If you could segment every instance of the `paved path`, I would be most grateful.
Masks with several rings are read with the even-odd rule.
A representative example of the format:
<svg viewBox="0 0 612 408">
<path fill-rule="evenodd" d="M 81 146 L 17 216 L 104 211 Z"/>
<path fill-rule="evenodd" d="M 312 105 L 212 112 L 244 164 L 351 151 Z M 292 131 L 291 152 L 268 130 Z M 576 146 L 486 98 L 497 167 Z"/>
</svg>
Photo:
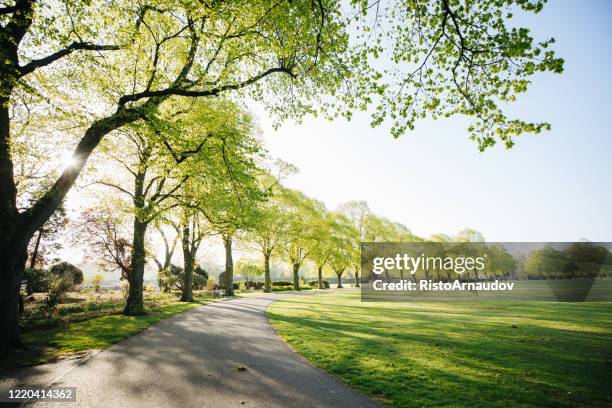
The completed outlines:
<svg viewBox="0 0 612 408">
<path fill-rule="evenodd" d="M 267 320 L 265 310 L 274 301 L 288 295 L 262 296 L 216 302 L 164 320 L 144 331 L 93 356 L 81 364 L 72 364 L 71 368 L 56 381 L 55 386 L 77 386 L 77 403 L 65 404 L 71 407 L 237 407 L 378 407 L 374 402 L 358 394 L 308 363 L 285 344 L 277 335 Z M 62 405 L 55 403 L 48 406 L 58 407 Z"/>
</svg>

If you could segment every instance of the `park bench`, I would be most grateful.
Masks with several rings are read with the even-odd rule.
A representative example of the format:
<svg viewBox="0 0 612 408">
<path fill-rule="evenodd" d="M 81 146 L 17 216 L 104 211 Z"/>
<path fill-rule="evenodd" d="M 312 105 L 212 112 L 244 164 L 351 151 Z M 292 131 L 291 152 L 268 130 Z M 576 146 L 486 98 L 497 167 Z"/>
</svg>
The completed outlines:
<svg viewBox="0 0 612 408">
<path fill-rule="evenodd" d="M 224 296 L 226 296 L 226 291 L 223 289 L 215 289 L 217 290 L 213 290 L 213 298 L 220 298 Z"/>
</svg>

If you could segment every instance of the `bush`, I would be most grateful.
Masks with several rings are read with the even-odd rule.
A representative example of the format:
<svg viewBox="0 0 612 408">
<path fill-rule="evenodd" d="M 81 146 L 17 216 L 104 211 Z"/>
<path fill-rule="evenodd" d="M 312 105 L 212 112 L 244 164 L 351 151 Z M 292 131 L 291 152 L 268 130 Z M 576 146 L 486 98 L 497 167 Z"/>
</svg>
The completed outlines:
<svg viewBox="0 0 612 408">
<path fill-rule="evenodd" d="M 26 268 L 24 272 L 23 278 L 26 282 L 28 293 L 39 292 L 48 292 L 51 281 L 51 276 L 48 271 L 40 269 Z"/>
<path fill-rule="evenodd" d="M 225 272 L 221 272 L 218 277 L 218 287 L 222 289 L 225 289 Z M 239 289 L 239 282 L 234 281 L 232 286 L 233 286 L 234 291 L 235 290 Z"/>
<path fill-rule="evenodd" d="M 47 306 L 52 309 L 64 301 L 66 297 L 66 294 L 74 288 L 74 281 L 70 275 L 65 275 L 56 277 L 50 282 L 49 287 L 47 301 Z"/>
<path fill-rule="evenodd" d="M 103 275 L 99 274 L 95 274 L 91 279 L 91 283 L 93 288 L 95 292 L 99 292 L 103 281 Z"/>
<path fill-rule="evenodd" d="M 314 280 L 316 281 L 311 281 L 307 284 L 313 288 L 318 288 L 318 280 Z M 323 288 L 325 289 L 329 289 L 330 287 L 329 281 L 323 280 L 322 283 Z"/>
<path fill-rule="evenodd" d="M 215 280 L 213 277 L 209 277 L 207 280 L 206 289 L 210 291 L 212 290 L 216 290 L 217 285 L 216 284 Z"/>
<path fill-rule="evenodd" d="M 251 280 L 248 280 L 241 282 L 245 284 L 246 289 L 262 290 L 264 286 L 264 282 L 253 281 Z"/>
<path fill-rule="evenodd" d="M 66 278 L 71 282 L 73 287 L 79 285 L 83 283 L 83 274 L 81 270 L 75 266 L 67 262 L 61 262 L 52 266 L 49 270 L 50 275 L 51 275 L 53 280 L 56 280 L 56 278 Z"/>
<path fill-rule="evenodd" d="M 170 292 L 174 290 L 180 290 L 182 286 L 183 273 L 183 269 L 175 265 L 170 265 L 169 268 L 163 270 L 158 273 L 158 284 L 162 292 Z"/>
<path fill-rule="evenodd" d="M 293 282 L 287 281 L 273 281 L 272 284 L 272 286 L 293 286 Z"/>
<path fill-rule="evenodd" d="M 161 291 L 165 292 L 169 292 L 177 290 L 182 291 L 183 289 L 183 284 L 185 276 L 184 269 L 175 265 L 170 265 L 170 267 L 159 272 L 158 277 L 158 283 Z M 206 287 L 208 279 L 208 274 L 205 270 L 198 266 L 197 265 L 193 272 L 192 281 L 192 290 L 201 290 Z"/>
<path fill-rule="evenodd" d="M 194 273 L 193 276 L 192 286 L 193 290 L 201 290 L 205 288 L 206 287 L 208 278 L 199 274 Z"/>
<path fill-rule="evenodd" d="M 121 288 L 122 297 L 125 299 L 127 299 L 129 292 L 129 282 L 126 280 L 121 280 L 120 284 Z"/>
<path fill-rule="evenodd" d="M 271 289 L 272 291 L 273 292 L 277 292 L 290 291 L 294 290 L 293 285 L 273 285 Z"/>
</svg>

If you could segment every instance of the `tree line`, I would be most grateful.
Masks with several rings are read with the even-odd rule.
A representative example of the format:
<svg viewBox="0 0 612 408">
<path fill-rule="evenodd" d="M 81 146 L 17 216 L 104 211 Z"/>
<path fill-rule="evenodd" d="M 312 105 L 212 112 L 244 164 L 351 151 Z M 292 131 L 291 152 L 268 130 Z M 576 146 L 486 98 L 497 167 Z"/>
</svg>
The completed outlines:
<svg viewBox="0 0 612 408">
<path fill-rule="evenodd" d="M 181 230 L 182 253 L 188 259 L 199 244 L 198 218 L 205 217 L 218 227 L 229 254 L 236 231 L 251 228 L 251 210 L 269 194 L 255 168 L 244 158 L 255 160 L 257 146 L 247 137 L 248 119 L 237 103 L 249 98 L 264 104 L 276 122 L 315 113 L 350 117 L 355 110 L 373 110 L 372 126 L 390 122 L 395 137 L 413 128 L 417 119 L 462 115 L 472 119 L 467 131 L 483 150 L 498 141 L 511 148 L 515 135 L 548 129 L 551 125 L 508 117 L 502 107 L 527 89 L 531 77 L 538 72 L 562 72 L 563 62 L 549 47 L 555 40 L 534 41 L 528 30 L 509 23 L 514 11 L 537 13 L 543 8 L 544 0 L 485 1 L 465 3 L 455 0 L 428 2 L 350 2 L 348 11 L 337 0 L 295 1 L 251 1 L 115 0 L 71 1 L 8 0 L 0 8 L 0 296 L 0 355 L 21 346 L 18 323 L 19 290 L 27 259 L 27 248 L 34 236 L 41 236 L 49 219 L 57 212 L 77 180 L 89 170 L 88 161 L 100 153 L 109 153 L 113 159 L 128 160 L 122 155 L 129 149 L 129 162 L 116 164 L 134 177 L 129 189 L 108 179 L 129 198 L 134 233 L 129 256 L 125 247 L 111 255 L 125 267 L 130 288 L 126 314 L 142 314 L 142 277 L 146 255 L 143 243 L 149 230 L 166 211 L 180 212 Z M 298 239 L 289 244 L 292 265 L 296 268 L 305 260 L 304 244 Z M 343 253 L 330 260 L 340 270 L 350 255 Z M 207 216 L 200 204 L 205 197 Z"/>
</svg>

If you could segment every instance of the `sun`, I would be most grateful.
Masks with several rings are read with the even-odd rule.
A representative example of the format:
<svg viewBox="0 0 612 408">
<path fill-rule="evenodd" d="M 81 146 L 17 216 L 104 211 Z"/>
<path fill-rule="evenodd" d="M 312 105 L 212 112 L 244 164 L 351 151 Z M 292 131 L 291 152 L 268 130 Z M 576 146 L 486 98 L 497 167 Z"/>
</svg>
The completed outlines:
<svg viewBox="0 0 612 408">
<path fill-rule="evenodd" d="M 71 153 L 63 156 L 61 160 L 61 164 L 64 169 L 71 168 L 75 167 L 78 163 L 78 159 L 72 154 Z"/>
</svg>

